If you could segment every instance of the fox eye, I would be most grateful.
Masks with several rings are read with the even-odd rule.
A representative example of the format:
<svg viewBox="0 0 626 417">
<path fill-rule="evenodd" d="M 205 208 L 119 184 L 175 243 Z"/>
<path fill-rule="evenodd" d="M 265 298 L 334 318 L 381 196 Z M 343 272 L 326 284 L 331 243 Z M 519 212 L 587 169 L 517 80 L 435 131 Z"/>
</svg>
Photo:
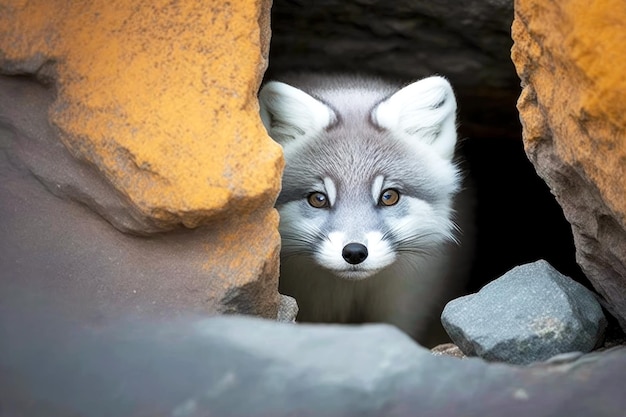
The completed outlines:
<svg viewBox="0 0 626 417">
<path fill-rule="evenodd" d="M 328 199 L 326 195 L 324 193 L 318 192 L 313 192 L 308 195 L 307 200 L 310 205 L 315 208 L 325 208 L 329 207 Z"/>
<path fill-rule="evenodd" d="M 385 206 L 392 206 L 398 203 L 399 199 L 400 199 L 400 195 L 398 191 L 390 188 L 383 191 L 379 199 L 379 204 Z"/>
</svg>

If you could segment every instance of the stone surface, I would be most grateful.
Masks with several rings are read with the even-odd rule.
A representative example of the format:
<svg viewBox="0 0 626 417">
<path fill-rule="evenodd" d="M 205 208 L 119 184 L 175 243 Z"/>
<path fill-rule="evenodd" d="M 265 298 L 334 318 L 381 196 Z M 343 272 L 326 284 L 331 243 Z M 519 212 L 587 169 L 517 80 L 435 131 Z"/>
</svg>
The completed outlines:
<svg viewBox="0 0 626 417">
<path fill-rule="evenodd" d="M 446 356 L 455 357 L 461 359 L 468 357 L 461 351 L 459 347 L 452 343 L 441 344 L 436 346 L 431 349 L 431 354 L 438 356 Z"/>
<path fill-rule="evenodd" d="M 570 416 L 623 417 L 626 400 L 623 382 L 626 354 L 624 348 L 583 357 L 570 363 L 529 367 L 495 366 L 475 358 L 459 359 L 435 356 L 389 325 L 369 325 L 357 327 L 297 325 L 243 317 L 193 318 L 163 321 L 124 321 L 89 327 L 72 319 L 66 320 L 46 307 L 50 301 L 34 306 L 14 293 L 14 305 L 0 304 L 0 400 L 3 415 L 28 417 L 44 415 L 50 417 L 74 415 L 105 416 L 295 416 L 456 416 Z"/>
<path fill-rule="evenodd" d="M 298 307 L 297 302 L 295 298 L 285 295 L 281 294 L 280 297 L 279 310 L 278 308 L 277 320 L 283 322 L 295 322 L 297 315 L 298 311 Z"/>
<path fill-rule="evenodd" d="M 275 319 L 278 307 L 277 277 L 280 240 L 277 231 L 278 216 L 272 206 L 279 188 L 282 159 L 279 147 L 267 136 L 259 118 L 256 92 L 266 64 L 269 2 L 131 1 L 120 4 L 102 1 L 4 1 L 0 8 L 0 137 L 0 299 L 12 288 L 22 286 L 36 293 L 44 292 L 87 322 L 129 313 L 170 317 L 185 312 L 257 314 Z"/>
<path fill-rule="evenodd" d="M 402 0 L 391 3 L 381 0 L 362 0 L 349 2 L 334 0 L 324 0 L 316 3 L 317 7 L 310 7 L 306 0 L 275 0 L 273 6 L 273 32 L 270 69 L 278 71 L 291 70 L 341 70 L 371 72 L 408 80 L 436 73 L 449 77 L 455 87 L 474 86 L 480 85 L 496 88 L 518 84 L 508 56 L 511 44 L 510 27 L 513 17 L 513 0 L 473 0 L 460 3 L 452 0 L 435 2 L 429 1 Z"/>
<path fill-rule="evenodd" d="M 272 205 L 278 189 L 282 160 L 279 146 L 269 139 L 259 119 L 256 93 L 266 65 L 267 36 L 267 17 L 270 1 L 211 1 L 187 0 L 173 3 L 167 0 L 114 3 L 104 0 L 75 1 L 67 0 L 13 0 L 3 3 L 0 15 L 0 74 L 31 74 L 55 86 L 57 95 L 49 110 L 50 121 L 58 130 L 60 139 L 76 158 L 95 165 L 99 171 L 130 204 L 140 218 L 151 225 L 121 223 L 107 210 L 100 212 L 118 227 L 139 232 L 174 229 L 181 224 L 190 227 L 236 214 L 245 215 Z"/>
<path fill-rule="evenodd" d="M 490 361 L 499 361 L 515 364 L 527 364 L 548 359 L 559 354 L 578 351 L 586 353 L 601 343 L 607 323 L 600 305 L 591 291 L 557 271 L 548 262 L 540 261 L 516 267 L 484 287 L 477 293 L 458 298 L 449 302 L 442 313 L 442 323 L 453 341 L 466 355 L 477 356 Z"/>
<path fill-rule="evenodd" d="M 515 43 L 511 54 L 524 88 L 518 103 L 523 130 L 525 148 L 538 173 L 548 184 L 572 226 L 578 263 L 595 288 L 605 300 L 605 305 L 619 320 L 622 328 L 626 330 L 626 192 L 626 106 L 626 78 L 626 58 L 623 52 L 626 41 L 626 3 L 619 0 L 592 3 L 572 0 L 565 1 L 517 0 L 512 32 Z"/>
</svg>

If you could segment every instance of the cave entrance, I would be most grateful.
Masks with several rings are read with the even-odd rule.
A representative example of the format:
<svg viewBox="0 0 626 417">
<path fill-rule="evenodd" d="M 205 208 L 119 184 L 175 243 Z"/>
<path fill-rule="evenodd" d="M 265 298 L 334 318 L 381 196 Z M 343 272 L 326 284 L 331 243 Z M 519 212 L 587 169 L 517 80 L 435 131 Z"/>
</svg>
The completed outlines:
<svg viewBox="0 0 626 417">
<path fill-rule="evenodd" d="M 289 71 L 310 71 L 372 74 L 407 82 L 434 74 L 442 75 L 450 80 L 457 94 L 460 150 L 477 190 L 477 249 L 471 283 L 466 291 L 473 292 L 515 266 L 544 258 L 561 272 L 590 287 L 575 260 L 575 249 L 570 226 L 547 186 L 536 174 L 524 151 L 516 102 L 521 90 L 520 82 L 510 58 L 511 39 L 510 29 L 513 18 L 513 2 L 466 2 L 450 8 L 446 4 L 420 1 L 391 3 L 380 0 L 366 0 L 351 2 L 327 1 L 312 7 L 307 1 L 275 0 L 272 9 L 272 36 L 267 80 Z"/>
</svg>

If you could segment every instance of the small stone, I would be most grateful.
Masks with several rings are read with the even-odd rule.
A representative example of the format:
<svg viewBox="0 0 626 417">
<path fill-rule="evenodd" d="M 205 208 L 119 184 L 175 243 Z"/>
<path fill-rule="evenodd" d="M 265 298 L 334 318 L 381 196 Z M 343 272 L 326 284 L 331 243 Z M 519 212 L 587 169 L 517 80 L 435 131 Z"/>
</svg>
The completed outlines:
<svg viewBox="0 0 626 417">
<path fill-rule="evenodd" d="M 431 353 L 436 356 L 448 356 L 457 358 L 462 359 L 467 357 L 459 348 L 459 347 L 452 343 L 441 344 L 436 346 L 431 349 Z"/>
<path fill-rule="evenodd" d="M 454 343 L 468 356 L 478 356 L 489 361 L 500 361 L 519 365 L 546 360 L 558 354 L 576 351 L 587 353 L 601 342 L 607 323 L 600 305 L 591 291 L 555 270 L 547 261 L 541 260 L 514 268 L 501 277 L 482 288 L 479 292 L 453 300 L 446 305 L 442 315 L 442 324 Z"/>
<path fill-rule="evenodd" d="M 280 294 L 279 306 L 278 308 L 277 321 L 282 322 L 295 322 L 297 314 L 299 310 L 297 302 L 294 298 L 286 295 Z"/>
</svg>

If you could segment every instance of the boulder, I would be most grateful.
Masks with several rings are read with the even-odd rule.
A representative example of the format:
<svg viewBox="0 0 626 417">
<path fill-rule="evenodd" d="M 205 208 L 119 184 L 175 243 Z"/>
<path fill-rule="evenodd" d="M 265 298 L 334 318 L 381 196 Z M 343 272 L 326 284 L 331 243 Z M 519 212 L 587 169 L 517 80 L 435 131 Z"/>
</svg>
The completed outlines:
<svg viewBox="0 0 626 417">
<path fill-rule="evenodd" d="M 490 361 L 498 361 L 521 365 L 546 360 L 556 355 L 571 352 L 589 352 L 602 342 L 607 322 L 594 294 L 583 286 L 558 272 L 546 261 L 541 260 L 516 267 L 484 287 L 477 293 L 458 298 L 449 302 L 442 313 L 442 324 L 454 343 L 467 355 L 480 357 Z"/>
<path fill-rule="evenodd" d="M 281 149 L 267 136 L 259 117 L 256 94 L 267 63 L 269 1 L 203 2 L 198 0 L 112 3 L 98 0 L 80 1 L 4 1 L 0 15 L 0 141 L 3 151 L 0 163 L 0 297 L 9 286 L 23 286 L 37 293 L 44 292 L 83 317 L 105 317 L 129 312 L 169 316 L 186 311 L 213 313 L 238 312 L 276 318 L 278 306 L 278 216 L 272 206 L 279 190 L 282 161 Z"/>
<path fill-rule="evenodd" d="M 604 304 L 618 319 L 622 329 L 626 329 L 626 150 L 624 143 L 626 132 L 626 78 L 626 59 L 623 52 L 626 41 L 626 2 L 615 0 L 602 2 L 517 0 L 512 35 L 515 42 L 512 51 L 512 58 L 522 82 L 523 90 L 518 102 L 526 153 L 560 204 L 573 232 L 578 263 L 599 294 L 604 298 Z"/>
<path fill-rule="evenodd" d="M 124 320 L 91 327 L 53 312 L 49 304 L 31 305 L 15 294 L 14 302 L 21 301 L 21 306 L 0 305 L 0 398 L 3 414 L 27 417 L 44 415 L 50 417 L 73 415 L 110 416 L 140 415 L 197 416 L 416 416 L 528 416 L 613 417 L 622 416 L 626 404 L 622 374 L 626 366 L 626 351 L 622 348 L 547 365 L 527 367 L 489 364 L 477 358 L 460 359 L 433 355 L 398 330 L 388 325 L 343 326 L 290 324 L 248 317 L 188 317 L 164 320 Z"/>
</svg>

